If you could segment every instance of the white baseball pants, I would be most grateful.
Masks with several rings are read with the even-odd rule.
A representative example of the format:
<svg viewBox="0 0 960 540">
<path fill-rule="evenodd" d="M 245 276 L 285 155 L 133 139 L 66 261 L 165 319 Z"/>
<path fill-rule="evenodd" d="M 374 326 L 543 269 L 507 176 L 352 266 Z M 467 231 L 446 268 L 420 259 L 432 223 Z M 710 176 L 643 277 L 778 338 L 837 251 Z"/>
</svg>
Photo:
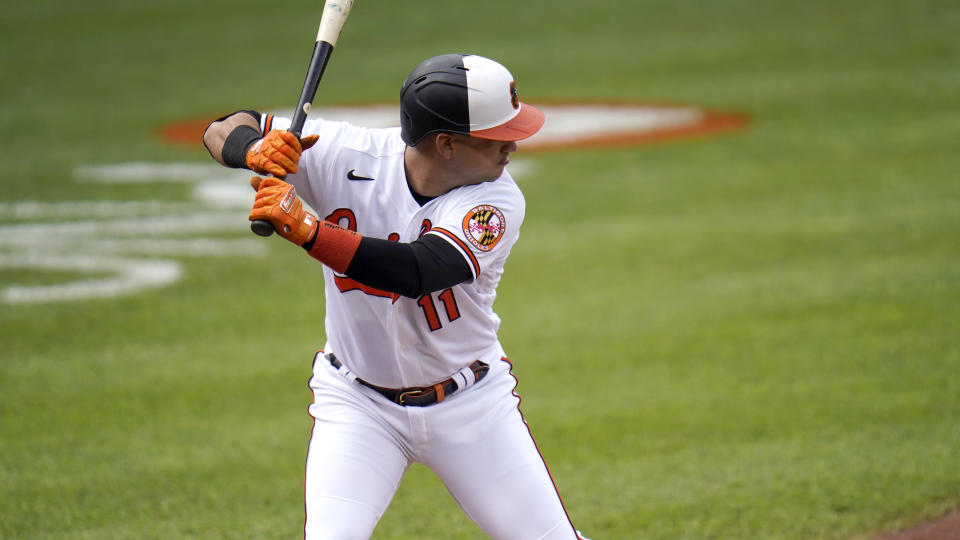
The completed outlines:
<svg viewBox="0 0 960 540">
<path fill-rule="evenodd" d="M 519 410 L 519 397 L 513 392 L 516 382 L 505 359 L 492 364 L 488 375 L 478 383 L 448 397 L 441 403 L 426 407 L 405 407 L 390 402 L 374 391 L 340 375 L 322 356 L 317 356 L 310 385 L 315 399 L 308 412 L 315 418 L 306 463 L 305 500 L 306 511 L 305 534 L 306 540 L 341 540 L 368 539 L 396 491 L 407 468 L 414 462 L 423 463 L 437 474 L 465 513 L 491 538 L 506 540 L 576 540 L 578 536 L 566 513 L 552 479 Z"/>
</svg>

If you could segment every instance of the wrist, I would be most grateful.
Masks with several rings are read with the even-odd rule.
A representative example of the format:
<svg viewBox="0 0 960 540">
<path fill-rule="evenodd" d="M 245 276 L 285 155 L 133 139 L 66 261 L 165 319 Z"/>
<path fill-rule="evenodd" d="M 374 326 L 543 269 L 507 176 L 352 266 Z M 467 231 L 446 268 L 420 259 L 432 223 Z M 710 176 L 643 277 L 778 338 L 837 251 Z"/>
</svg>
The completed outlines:
<svg viewBox="0 0 960 540">
<path fill-rule="evenodd" d="M 245 125 L 241 125 L 236 128 L 229 134 L 224 143 L 222 151 L 222 156 L 224 164 L 233 168 L 248 168 L 247 159 L 247 155 L 249 148 L 262 138 L 259 131 Z"/>
<path fill-rule="evenodd" d="M 319 221 L 316 227 L 312 238 L 303 244 L 304 249 L 314 258 L 325 264 L 338 273 L 345 273 L 358 249 L 362 238 L 360 234 L 327 221 Z"/>
<path fill-rule="evenodd" d="M 310 212 L 302 212 L 295 220 L 286 219 L 278 224 L 280 228 L 275 228 L 280 235 L 289 241 L 299 246 L 302 246 L 316 237 L 318 225 L 318 218 Z"/>
<path fill-rule="evenodd" d="M 319 221 L 317 217 L 309 213 L 307 214 L 313 218 L 313 225 L 309 228 L 306 236 L 307 240 L 299 245 L 302 247 L 308 252 L 310 251 L 315 243 L 316 238 L 319 225 Z"/>
</svg>

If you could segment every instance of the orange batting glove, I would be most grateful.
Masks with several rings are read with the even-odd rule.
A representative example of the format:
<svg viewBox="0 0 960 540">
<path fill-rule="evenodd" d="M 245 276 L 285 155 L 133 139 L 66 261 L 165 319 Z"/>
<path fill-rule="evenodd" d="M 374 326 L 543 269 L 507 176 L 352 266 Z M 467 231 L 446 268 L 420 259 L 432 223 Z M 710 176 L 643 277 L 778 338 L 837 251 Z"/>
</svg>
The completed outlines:
<svg viewBox="0 0 960 540">
<path fill-rule="evenodd" d="M 262 220 L 269 221 L 279 235 L 296 244 L 301 246 L 315 237 L 318 225 L 316 216 L 304 209 L 293 185 L 272 177 L 265 178 L 253 177 L 249 183 L 257 192 L 252 211 L 249 215 L 249 221 Z"/>
<path fill-rule="evenodd" d="M 290 132 L 281 130 L 272 130 L 264 137 L 252 145 L 247 152 L 245 160 L 248 169 L 263 175 L 273 175 L 280 178 L 284 177 L 289 173 L 296 173 L 298 169 L 297 164 L 302 152 L 314 145 L 318 139 L 318 135 L 312 135 L 299 139 Z"/>
</svg>

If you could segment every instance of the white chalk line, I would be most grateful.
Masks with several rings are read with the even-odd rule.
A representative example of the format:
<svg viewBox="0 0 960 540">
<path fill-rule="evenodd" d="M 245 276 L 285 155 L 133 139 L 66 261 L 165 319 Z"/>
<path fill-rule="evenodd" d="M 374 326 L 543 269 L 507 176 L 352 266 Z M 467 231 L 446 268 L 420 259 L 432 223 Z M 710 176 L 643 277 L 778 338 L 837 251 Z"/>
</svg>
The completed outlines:
<svg viewBox="0 0 960 540">
<path fill-rule="evenodd" d="M 70 271 L 82 273 L 96 273 L 107 272 L 111 274 L 108 278 L 84 280 L 58 285 L 30 286 L 13 285 L 3 289 L 2 298 L 7 303 L 16 304 L 117 297 L 148 289 L 154 289 L 172 284 L 180 279 L 182 272 L 180 264 L 173 260 L 117 258 L 85 256 L 19 253 L 15 255 L 0 255 L 0 268 L 13 268 Z"/>
<path fill-rule="evenodd" d="M 252 202 L 253 194 L 246 182 L 249 172 L 225 171 L 221 166 L 135 163 L 78 167 L 74 177 L 80 181 L 122 183 L 188 181 L 195 184 L 191 202 L 141 201 L 76 201 L 54 202 L 24 201 L 0 203 L 0 219 L 14 222 L 0 224 L 0 269 L 55 270 L 81 274 L 78 279 L 65 283 L 37 285 L 12 284 L 0 289 L 0 299 L 7 304 L 45 303 L 119 297 L 172 285 L 183 277 L 183 267 L 177 259 L 186 257 L 263 256 L 268 248 L 263 239 L 230 239 L 209 237 L 210 234 L 231 233 L 248 234 L 247 210 Z M 82 274 L 96 274 L 95 278 L 84 279 Z"/>
</svg>

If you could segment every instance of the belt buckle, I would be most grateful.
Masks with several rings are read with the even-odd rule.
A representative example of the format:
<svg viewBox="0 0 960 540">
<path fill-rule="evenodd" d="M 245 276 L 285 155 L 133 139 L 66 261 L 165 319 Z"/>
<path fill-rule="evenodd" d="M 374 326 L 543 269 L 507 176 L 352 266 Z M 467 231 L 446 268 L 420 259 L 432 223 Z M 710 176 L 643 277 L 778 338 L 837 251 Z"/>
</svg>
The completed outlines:
<svg viewBox="0 0 960 540">
<path fill-rule="evenodd" d="M 406 397 L 416 394 L 422 394 L 424 390 L 420 389 L 409 389 L 398 393 L 396 399 L 396 403 L 406 406 L 405 401 Z"/>
</svg>

